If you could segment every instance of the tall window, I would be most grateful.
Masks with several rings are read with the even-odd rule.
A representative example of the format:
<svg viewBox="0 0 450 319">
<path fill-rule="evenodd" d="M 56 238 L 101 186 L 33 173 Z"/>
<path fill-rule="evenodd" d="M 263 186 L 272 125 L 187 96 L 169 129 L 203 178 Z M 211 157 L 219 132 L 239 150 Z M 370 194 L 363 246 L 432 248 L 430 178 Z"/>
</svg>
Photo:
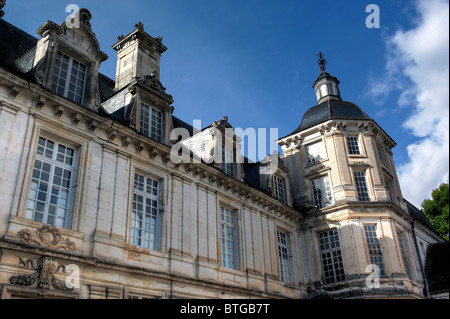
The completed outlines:
<svg viewBox="0 0 450 319">
<path fill-rule="evenodd" d="M 398 237 L 400 246 L 401 253 L 405 268 L 406 273 L 409 278 L 412 279 L 412 275 L 411 266 L 406 240 L 404 233 L 405 232 L 399 232 L 397 233 Z"/>
<path fill-rule="evenodd" d="M 342 281 L 345 279 L 343 264 L 338 233 L 337 229 L 332 229 L 319 233 L 319 241 L 322 264 L 323 275 L 325 284 L 327 284 Z"/>
<path fill-rule="evenodd" d="M 366 176 L 365 171 L 354 171 L 354 175 L 355 183 L 357 194 L 357 199 L 360 201 L 370 201 L 369 193 L 367 185 Z"/>
<path fill-rule="evenodd" d="M 83 104 L 87 67 L 80 62 L 65 54 L 58 51 L 56 57 L 52 80 L 52 90 L 53 92 L 79 104 Z"/>
<path fill-rule="evenodd" d="M 40 137 L 38 143 L 37 152 L 33 170 L 32 179 L 27 206 L 26 218 L 60 227 L 67 227 L 70 221 L 68 219 L 71 190 L 74 185 L 75 173 L 76 170 L 74 157 L 75 153 L 74 149 L 62 144 Z"/>
<path fill-rule="evenodd" d="M 360 154 L 360 150 L 357 136 L 348 136 L 347 139 L 348 148 L 349 154 L 353 155 L 356 154 Z"/>
<path fill-rule="evenodd" d="M 223 145 L 222 146 L 222 169 L 225 174 L 232 176 L 234 176 L 234 155 L 233 150 L 228 148 Z"/>
<path fill-rule="evenodd" d="M 307 156 L 309 165 L 310 164 L 317 163 L 325 158 L 325 153 L 324 146 L 322 142 L 317 142 L 306 146 L 306 148 Z"/>
<path fill-rule="evenodd" d="M 131 240 L 131 244 L 142 247 L 155 250 L 159 250 L 160 230 L 160 217 L 158 201 L 160 190 L 159 191 L 160 186 L 158 181 L 148 178 L 139 174 L 135 174 L 134 183 L 133 202 L 132 219 Z"/>
<path fill-rule="evenodd" d="M 395 202 L 395 195 L 393 185 L 393 180 L 389 180 L 391 181 L 386 181 L 386 189 L 388 193 L 389 199 L 393 202 Z"/>
<path fill-rule="evenodd" d="M 237 220 L 236 212 L 223 207 L 221 207 L 220 220 L 221 251 L 221 262 L 222 266 L 233 269 L 237 269 L 237 256 L 238 258 L 237 249 Z"/>
<path fill-rule="evenodd" d="M 313 195 L 313 202 L 315 206 L 320 209 L 328 206 L 332 205 L 331 185 L 330 184 L 329 179 L 327 175 L 314 179 L 311 182 L 312 189 Z"/>
<path fill-rule="evenodd" d="M 386 273 L 383 258 L 382 248 L 377 233 L 377 224 L 365 224 L 364 227 L 368 248 L 370 259 L 371 264 L 378 266 L 379 270 L 379 276 L 386 276 Z"/>
<path fill-rule="evenodd" d="M 380 145 L 378 145 L 377 148 L 378 154 L 381 161 L 386 162 L 386 153 L 384 147 Z"/>
<path fill-rule="evenodd" d="M 143 103 L 141 104 L 140 125 L 140 132 L 144 135 L 149 137 L 157 141 L 162 142 L 163 136 L 163 116 L 161 112 Z"/>
<path fill-rule="evenodd" d="M 278 251 L 280 264 L 281 277 L 282 281 L 287 283 L 291 283 L 292 279 L 291 270 L 291 260 L 290 262 L 292 256 L 291 251 L 289 235 L 283 231 L 277 230 Z"/>
<path fill-rule="evenodd" d="M 275 186 L 277 199 L 278 198 L 282 203 L 286 203 L 286 194 L 285 179 L 279 178 L 278 176 L 274 176 Z"/>
</svg>

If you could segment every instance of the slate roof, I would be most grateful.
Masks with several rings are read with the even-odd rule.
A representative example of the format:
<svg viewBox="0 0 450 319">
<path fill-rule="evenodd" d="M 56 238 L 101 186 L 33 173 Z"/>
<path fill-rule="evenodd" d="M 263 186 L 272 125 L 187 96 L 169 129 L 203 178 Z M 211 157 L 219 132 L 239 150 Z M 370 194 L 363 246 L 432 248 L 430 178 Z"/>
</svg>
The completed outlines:
<svg viewBox="0 0 450 319">
<path fill-rule="evenodd" d="M 300 126 L 289 135 L 294 134 L 311 127 L 331 119 L 371 119 L 368 115 L 363 112 L 359 106 L 351 102 L 331 99 L 330 99 L 318 105 L 312 107 L 306 111 L 302 119 Z"/>
<path fill-rule="evenodd" d="M 438 233 L 425 215 L 423 211 L 419 209 L 405 199 L 404 200 L 407 205 L 407 209 L 408 213 L 411 217 L 419 222 L 431 230 L 435 233 L 438 234 Z"/>
<path fill-rule="evenodd" d="M 26 73 L 30 71 L 34 56 L 34 50 L 38 39 L 32 36 L 20 29 L 14 26 L 3 19 L 0 19 L 0 63 L 5 66 L 14 71 L 22 73 Z"/>
</svg>

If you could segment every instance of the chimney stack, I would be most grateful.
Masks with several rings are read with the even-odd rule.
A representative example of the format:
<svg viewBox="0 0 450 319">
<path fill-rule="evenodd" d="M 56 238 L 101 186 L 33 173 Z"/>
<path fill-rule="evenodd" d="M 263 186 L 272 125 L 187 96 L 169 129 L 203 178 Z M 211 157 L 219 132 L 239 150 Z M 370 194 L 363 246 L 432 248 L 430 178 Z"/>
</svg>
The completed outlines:
<svg viewBox="0 0 450 319">
<path fill-rule="evenodd" d="M 143 24 L 139 21 L 132 32 L 126 36 L 122 35 L 118 37 L 118 42 L 113 45 L 113 49 L 117 51 L 117 58 L 116 79 L 115 88 L 119 90 L 127 85 L 136 77 L 146 76 L 154 73 L 159 80 L 160 68 L 160 62 L 161 54 L 168 49 L 162 44 L 162 38 L 158 36 L 154 38 L 145 32 Z"/>
</svg>

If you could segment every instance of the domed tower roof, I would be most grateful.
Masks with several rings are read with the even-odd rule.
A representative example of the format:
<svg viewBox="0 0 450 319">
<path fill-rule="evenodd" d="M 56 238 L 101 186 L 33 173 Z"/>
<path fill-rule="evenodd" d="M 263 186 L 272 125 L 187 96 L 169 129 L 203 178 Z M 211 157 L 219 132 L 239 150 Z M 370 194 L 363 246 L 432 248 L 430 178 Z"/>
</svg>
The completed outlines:
<svg viewBox="0 0 450 319">
<path fill-rule="evenodd" d="M 294 132 L 290 133 L 293 134 L 316 125 L 326 121 L 334 119 L 349 120 L 353 119 L 358 120 L 371 119 L 368 115 L 363 112 L 359 106 L 351 102 L 331 99 L 314 106 L 310 108 L 306 111 L 298 128 Z"/>
<path fill-rule="evenodd" d="M 302 119 L 300 126 L 294 131 L 290 135 L 311 127 L 326 121 L 339 119 L 342 120 L 360 120 L 371 119 L 361 109 L 359 106 L 351 102 L 343 101 L 340 95 L 339 85 L 340 81 L 335 77 L 326 72 L 325 68 L 326 62 L 321 52 L 318 62 L 321 70 L 321 74 L 317 78 L 313 85 L 316 94 L 317 104 L 306 111 Z"/>
</svg>

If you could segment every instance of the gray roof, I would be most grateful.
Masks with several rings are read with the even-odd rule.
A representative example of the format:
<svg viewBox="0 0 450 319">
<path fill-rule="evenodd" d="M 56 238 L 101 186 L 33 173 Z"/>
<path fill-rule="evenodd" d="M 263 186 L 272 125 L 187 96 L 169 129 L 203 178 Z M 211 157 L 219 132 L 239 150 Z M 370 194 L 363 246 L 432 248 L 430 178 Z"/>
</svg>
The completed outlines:
<svg viewBox="0 0 450 319">
<path fill-rule="evenodd" d="M 359 106 L 351 102 L 332 99 L 330 99 L 318 105 L 316 105 L 307 110 L 304 115 L 301 123 L 299 127 L 289 135 L 294 134 L 303 130 L 311 127 L 331 119 L 341 119 L 345 120 L 358 119 L 370 119 L 370 117 L 363 112 Z"/>
<path fill-rule="evenodd" d="M 33 64 L 35 46 L 38 40 L 32 36 L 2 19 L 0 19 L 0 64 L 1 64 L 16 72 L 25 73 L 31 70 L 32 62 Z"/>
</svg>

